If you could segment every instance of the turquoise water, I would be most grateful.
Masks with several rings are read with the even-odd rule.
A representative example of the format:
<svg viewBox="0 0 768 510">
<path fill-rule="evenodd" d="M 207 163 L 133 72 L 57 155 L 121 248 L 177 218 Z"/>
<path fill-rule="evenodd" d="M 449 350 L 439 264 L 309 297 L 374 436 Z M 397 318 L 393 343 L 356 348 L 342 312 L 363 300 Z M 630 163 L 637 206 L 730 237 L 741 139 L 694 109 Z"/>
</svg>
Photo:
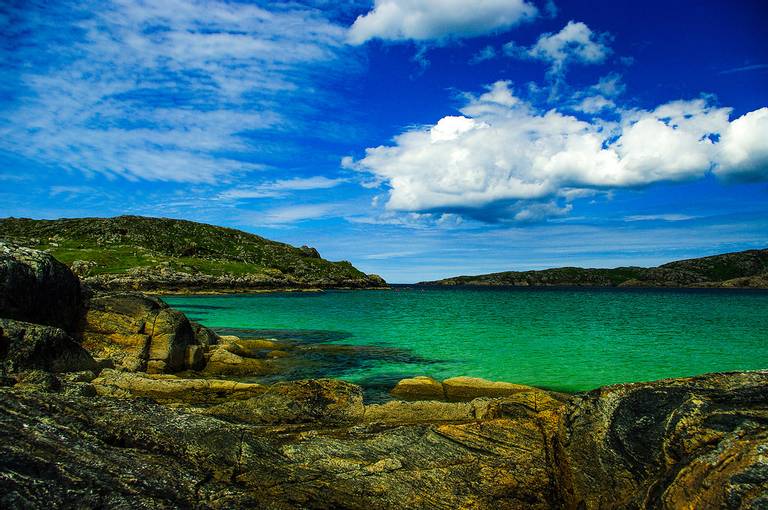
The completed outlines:
<svg viewBox="0 0 768 510">
<path fill-rule="evenodd" d="M 557 289 L 429 289 L 399 287 L 389 291 L 332 291 L 321 293 L 287 293 L 202 297 L 167 297 L 165 301 L 210 327 L 260 330 L 249 335 L 296 339 L 303 342 L 361 345 L 359 360 L 327 363 L 321 375 L 343 378 L 363 384 L 388 384 L 403 377 L 426 374 L 440 379 L 462 375 L 514 382 L 565 391 L 587 390 L 606 384 L 692 375 L 715 371 L 768 368 L 768 292 L 724 291 Z M 362 346 L 374 346 L 368 352 Z"/>
</svg>

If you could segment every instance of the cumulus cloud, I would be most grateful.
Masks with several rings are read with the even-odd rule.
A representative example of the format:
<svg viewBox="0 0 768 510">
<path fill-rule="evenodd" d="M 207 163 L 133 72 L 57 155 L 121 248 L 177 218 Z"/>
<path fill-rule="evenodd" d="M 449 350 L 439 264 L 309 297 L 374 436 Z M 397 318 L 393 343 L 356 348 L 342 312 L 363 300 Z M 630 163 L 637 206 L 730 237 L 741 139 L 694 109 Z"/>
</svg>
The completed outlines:
<svg viewBox="0 0 768 510">
<path fill-rule="evenodd" d="M 538 12 L 535 6 L 526 0 L 477 0 L 470 2 L 463 0 L 375 0 L 374 9 L 364 15 L 359 16 L 349 30 L 348 39 L 351 44 L 360 45 L 372 39 L 380 39 L 390 41 L 440 41 L 453 38 L 465 38 L 479 36 L 507 29 L 517 24 L 534 18 Z"/>
<path fill-rule="evenodd" d="M 720 149 L 720 165 L 714 172 L 722 177 L 729 179 L 748 181 L 768 180 L 768 108 L 764 107 L 748 113 L 730 123 L 727 129 L 722 133 L 719 145 Z"/>
<path fill-rule="evenodd" d="M 258 170 L 259 148 L 248 136 L 267 130 L 301 130 L 302 115 L 312 114 L 311 100 L 330 101 L 317 85 L 319 78 L 330 79 L 335 69 L 348 67 L 345 29 L 328 21 L 315 10 L 296 6 L 270 10 L 252 4 L 222 1 L 171 0 L 162 2 L 106 1 L 97 3 L 66 0 L 51 8 L 27 2 L 0 20 L 4 40 L 0 60 L 6 80 L 14 86 L 2 95 L 12 98 L 9 108 L 0 117 L 0 148 L 54 168 L 133 179 L 215 183 L 245 171 Z"/>
<path fill-rule="evenodd" d="M 393 145 L 369 148 L 361 160 L 345 159 L 344 166 L 372 174 L 390 187 L 386 208 L 393 211 L 428 212 L 458 212 L 485 219 L 513 218 L 526 221 L 568 213 L 568 206 L 556 203 L 592 191 L 641 186 L 663 181 L 680 181 L 700 178 L 714 170 L 717 175 L 767 179 L 768 143 L 765 138 L 768 109 L 764 108 L 730 121 L 731 109 L 716 106 L 708 99 L 669 102 L 651 110 L 618 110 L 619 121 L 608 121 L 599 117 L 586 121 L 554 109 L 542 111 L 514 95 L 508 82 L 497 82 L 478 98 L 471 95 L 460 116 L 445 117 L 430 127 L 409 130 L 395 137 Z"/>
<path fill-rule="evenodd" d="M 600 64 L 613 52 L 607 44 L 610 37 L 606 34 L 599 34 L 594 32 L 583 22 L 569 21 L 558 33 L 543 33 L 531 47 L 520 46 L 513 41 L 504 45 L 504 53 L 508 56 L 515 58 L 527 58 L 544 61 L 550 65 L 548 73 L 554 78 L 561 77 L 565 72 L 568 66 L 573 63 L 588 64 Z"/>
</svg>

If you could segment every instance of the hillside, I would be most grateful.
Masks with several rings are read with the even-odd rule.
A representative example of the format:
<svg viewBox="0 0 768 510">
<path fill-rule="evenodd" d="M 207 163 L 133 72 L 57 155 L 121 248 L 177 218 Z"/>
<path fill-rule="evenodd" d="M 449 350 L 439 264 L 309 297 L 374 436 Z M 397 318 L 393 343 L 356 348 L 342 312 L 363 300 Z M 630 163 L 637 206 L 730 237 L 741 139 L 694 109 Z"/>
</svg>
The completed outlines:
<svg viewBox="0 0 768 510">
<path fill-rule="evenodd" d="M 87 218 L 48 220 L 37 220 L 12 218 L 0 219 L 0 240 L 46 251 L 71 267 L 85 281 L 94 287 L 156 291 L 241 291 L 283 288 L 361 288 L 386 286 L 385 282 L 376 275 L 366 275 L 347 262 L 331 262 L 321 258 L 316 250 L 305 246 L 298 248 L 238 230 L 182 220 L 131 216 L 112 218 Z"/>
<path fill-rule="evenodd" d="M 460 285 L 489 286 L 566 286 L 633 287 L 735 287 L 768 288 L 768 249 L 729 253 L 700 258 L 677 261 L 650 268 L 634 267 L 621 267 L 610 269 L 591 269 L 568 267 L 534 271 L 494 273 L 474 276 L 461 276 L 429 282 L 423 282 L 419 285 L 455 286 Z"/>
</svg>

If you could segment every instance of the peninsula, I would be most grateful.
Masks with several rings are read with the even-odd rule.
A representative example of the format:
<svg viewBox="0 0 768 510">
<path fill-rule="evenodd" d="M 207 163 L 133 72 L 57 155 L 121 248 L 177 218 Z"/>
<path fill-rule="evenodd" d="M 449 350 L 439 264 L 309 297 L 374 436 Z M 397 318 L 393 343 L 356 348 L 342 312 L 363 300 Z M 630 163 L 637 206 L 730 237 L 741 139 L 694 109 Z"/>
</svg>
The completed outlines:
<svg viewBox="0 0 768 510">
<path fill-rule="evenodd" d="M 701 288 L 768 288 L 768 249 L 762 249 L 728 253 L 706 257 L 675 261 L 651 268 L 633 267 L 620 267 L 609 269 L 566 267 L 541 270 L 500 272 L 473 276 L 459 276 L 433 281 L 426 281 L 418 284 L 428 286 L 495 286 L 534 287 L 557 286 L 624 287 L 678 287 Z"/>
<path fill-rule="evenodd" d="M 154 293 L 223 293 L 283 290 L 340 288 L 386 288 L 386 282 L 377 275 L 366 275 L 348 262 L 331 262 L 322 258 L 315 248 L 304 246 L 298 248 L 238 230 L 183 220 L 134 216 L 120 216 L 113 218 L 83 218 L 48 220 L 13 218 L 0 219 L 0 239 L 22 246 L 46 251 L 65 263 L 91 287 L 102 289 L 150 291 Z"/>
</svg>

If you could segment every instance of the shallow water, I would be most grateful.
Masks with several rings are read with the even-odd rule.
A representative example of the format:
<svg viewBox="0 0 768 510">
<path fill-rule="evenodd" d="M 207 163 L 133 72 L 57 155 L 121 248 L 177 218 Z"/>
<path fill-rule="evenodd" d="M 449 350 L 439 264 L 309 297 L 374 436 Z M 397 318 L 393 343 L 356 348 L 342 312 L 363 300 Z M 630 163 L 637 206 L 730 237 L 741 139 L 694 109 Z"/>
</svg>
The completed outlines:
<svg viewBox="0 0 768 510">
<path fill-rule="evenodd" d="M 359 356 L 350 358 L 345 351 L 322 351 L 321 373 L 296 373 L 291 376 L 339 377 L 368 386 L 386 386 L 403 377 L 427 374 L 439 379 L 461 375 L 514 382 L 565 391 L 588 390 L 605 384 L 694 375 L 708 372 L 768 368 L 768 291 L 684 290 L 558 289 L 494 289 L 397 287 L 389 291 L 330 291 L 322 293 L 284 293 L 224 296 L 167 296 L 165 301 L 204 324 L 216 328 L 233 328 L 265 331 L 240 331 L 240 335 L 290 339 L 300 342 L 374 347 L 353 350 Z"/>
</svg>

